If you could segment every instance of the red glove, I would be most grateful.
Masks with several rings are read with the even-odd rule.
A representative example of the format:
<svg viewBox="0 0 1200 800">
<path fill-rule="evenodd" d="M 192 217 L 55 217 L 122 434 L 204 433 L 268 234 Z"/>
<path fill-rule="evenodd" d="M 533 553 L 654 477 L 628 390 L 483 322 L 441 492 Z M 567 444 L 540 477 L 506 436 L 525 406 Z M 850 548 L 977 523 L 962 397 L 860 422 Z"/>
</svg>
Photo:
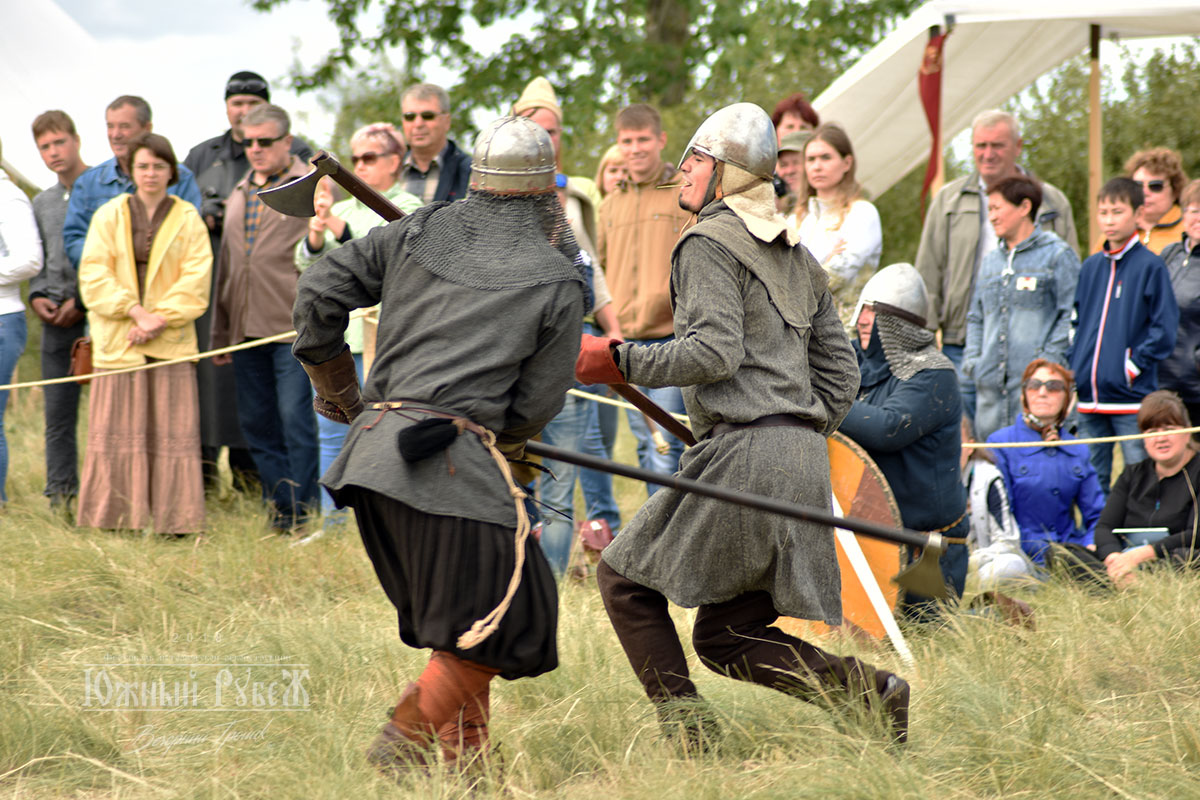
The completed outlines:
<svg viewBox="0 0 1200 800">
<path fill-rule="evenodd" d="M 600 337 L 583 334 L 575 368 L 576 379 L 583 384 L 626 384 L 626 378 L 617 367 L 615 348 L 622 341 L 614 338 Z"/>
</svg>

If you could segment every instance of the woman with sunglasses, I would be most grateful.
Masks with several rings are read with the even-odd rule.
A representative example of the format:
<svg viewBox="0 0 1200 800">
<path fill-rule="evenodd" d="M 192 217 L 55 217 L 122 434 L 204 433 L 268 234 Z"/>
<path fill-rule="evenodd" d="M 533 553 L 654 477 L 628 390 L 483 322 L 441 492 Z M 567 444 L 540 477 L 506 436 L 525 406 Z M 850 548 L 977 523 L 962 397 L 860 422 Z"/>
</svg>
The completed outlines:
<svg viewBox="0 0 1200 800">
<path fill-rule="evenodd" d="M 1008 489 L 1013 514 L 1020 529 L 1021 549 L 1035 565 L 1044 565 L 1046 551 L 1052 543 L 1071 543 L 1091 547 L 1096 524 L 1104 507 L 1104 497 L 1086 445 L 1058 445 L 994 449 L 996 462 Z M 1022 375 L 1021 410 L 1014 424 L 993 433 L 987 440 L 988 444 L 1049 442 L 1075 439 L 1061 427 L 1068 413 L 1074 384 L 1072 372 L 1062 365 L 1039 357 L 1027 365 Z M 1082 527 L 1075 525 L 1076 506 L 1082 520 Z"/>
<path fill-rule="evenodd" d="M 334 203 L 331 185 L 323 179 L 319 184 L 314 199 L 315 216 L 310 219 L 308 234 L 297 243 L 295 254 L 296 269 L 301 273 L 324 255 L 352 239 L 363 236 L 371 229 L 385 223 L 380 215 L 355 198 L 348 198 Z M 355 176 L 381 194 L 407 214 L 422 206 L 420 199 L 404 190 L 399 180 L 405 154 L 405 146 L 401 134 L 392 124 L 380 122 L 361 127 L 351 137 L 351 160 Z M 348 427 L 317 414 L 320 474 L 324 474 L 339 453 Z M 345 338 L 355 361 L 361 384 L 363 374 L 364 325 L 361 318 L 349 320 Z M 321 513 L 327 516 L 334 510 L 327 492 L 321 491 Z"/>
<path fill-rule="evenodd" d="M 1168 245 L 1179 241 L 1183 231 L 1182 213 L 1178 201 L 1188 180 L 1183 168 L 1180 153 L 1166 148 L 1154 148 L 1137 152 L 1125 163 L 1125 174 L 1143 187 L 1144 199 L 1142 218 L 1139 223 L 1140 241 L 1154 253 L 1161 254 Z"/>
<path fill-rule="evenodd" d="M 1177 395 L 1170 391 L 1160 390 L 1146 396 L 1138 413 L 1138 427 L 1141 432 L 1157 434 L 1144 440 L 1148 458 L 1126 468 L 1114 485 L 1095 531 L 1096 556 L 1103 560 L 1109 576 L 1120 586 L 1130 583 L 1133 571 L 1144 563 L 1156 560 L 1167 560 L 1177 565 L 1193 562 L 1197 552 L 1197 493 L 1200 489 L 1200 459 L 1196 458 L 1196 446 L 1190 434 L 1177 432 L 1192 425 L 1186 408 Z M 1141 529 L 1144 535 L 1160 528 L 1157 538 L 1135 539 L 1133 532 L 1118 535 L 1122 529 Z"/>
<path fill-rule="evenodd" d="M 1200 349 L 1200 179 L 1189 182 L 1181 194 L 1183 232 L 1181 238 L 1164 249 L 1161 256 L 1167 267 L 1176 301 L 1179 307 L 1180 321 L 1174 350 L 1170 356 L 1159 364 L 1158 375 L 1160 388 L 1172 390 L 1181 396 L 1191 418 L 1200 420 L 1200 362 L 1196 359 Z"/>
</svg>

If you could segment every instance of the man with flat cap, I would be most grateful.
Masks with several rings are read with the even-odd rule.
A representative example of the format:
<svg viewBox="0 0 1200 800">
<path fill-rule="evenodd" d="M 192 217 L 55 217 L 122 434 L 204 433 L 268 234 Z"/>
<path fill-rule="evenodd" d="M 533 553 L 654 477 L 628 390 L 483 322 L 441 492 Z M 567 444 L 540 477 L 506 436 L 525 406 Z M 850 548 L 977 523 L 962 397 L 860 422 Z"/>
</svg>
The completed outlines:
<svg viewBox="0 0 1200 800">
<path fill-rule="evenodd" d="M 203 198 L 201 215 L 209 229 L 214 258 L 219 254 L 226 199 L 250 168 L 243 143 L 242 119 L 252 108 L 270 101 L 270 88 L 263 76 L 251 71 L 239 71 L 230 76 L 225 86 L 225 109 L 230 128 L 222 134 L 202 142 L 191 149 L 183 163 L 193 172 Z M 216 463 L 220 447 L 229 446 L 229 463 L 236 476 L 235 485 L 242 485 L 241 477 L 258 473 L 239 429 L 232 366 L 214 366 L 210 360 L 199 361 L 197 374 L 200 400 L 202 455 L 206 486 L 215 487 L 217 479 Z M 202 350 L 209 349 L 211 336 L 211 309 L 196 321 L 198 339 Z M 299 137 L 293 136 L 290 152 L 306 162 L 313 154 L 311 146 Z M 213 274 L 214 288 L 217 277 L 215 269 Z"/>
</svg>

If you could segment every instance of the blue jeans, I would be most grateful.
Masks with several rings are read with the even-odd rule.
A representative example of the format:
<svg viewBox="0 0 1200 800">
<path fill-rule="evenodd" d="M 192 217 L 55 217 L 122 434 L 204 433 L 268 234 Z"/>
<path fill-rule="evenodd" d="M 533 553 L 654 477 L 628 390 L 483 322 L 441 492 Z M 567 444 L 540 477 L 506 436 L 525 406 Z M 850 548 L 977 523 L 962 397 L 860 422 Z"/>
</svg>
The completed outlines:
<svg viewBox="0 0 1200 800">
<path fill-rule="evenodd" d="M 671 447 L 666 455 L 657 452 L 651 433 L 641 412 L 636 410 L 627 410 L 628 421 L 638 444 L 637 448 L 639 464 L 643 469 L 667 475 L 674 474 L 678 469 L 679 459 L 682 454 L 684 447 L 682 442 L 666 431 L 660 431 Z M 685 413 L 682 395 L 678 387 L 649 388 L 644 387 L 636 387 L 660 407 L 671 413 Z M 646 340 L 626 340 L 639 345 L 651 345 L 673 341 L 673 337 L 665 337 L 660 339 Z M 660 488 L 653 484 L 647 484 L 647 495 L 651 496 Z"/>
<path fill-rule="evenodd" d="M 620 511 L 614 496 L 612 474 L 588 469 L 580 469 L 579 481 L 584 497 L 587 519 L 603 519 L 607 521 L 613 533 L 616 533 L 621 523 Z M 587 400 L 589 408 L 586 430 L 580 450 L 585 454 L 612 460 L 619 422 L 617 407 Z M 581 388 L 590 393 L 605 394 L 608 388 L 600 384 Z"/>
<path fill-rule="evenodd" d="M 941 351 L 952 361 L 959 379 L 962 400 L 963 412 L 971 421 L 973 426 L 975 425 L 976 403 L 976 391 L 974 383 L 965 376 L 961 369 L 964 352 L 964 345 L 958 345 L 944 344 Z M 1012 419 L 1004 424 L 1011 424 Z"/>
<path fill-rule="evenodd" d="M 79 487 L 76 432 L 79 401 L 81 386 L 75 382 L 43 386 L 45 429 L 46 484 L 44 492 L 45 496 L 77 496 Z M 72 344 L 76 339 L 85 335 L 86 322 L 81 321 L 77 325 L 65 328 L 51 325 L 42 325 L 41 375 L 45 379 L 65 377 L 69 374 Z"/>
<path fill-rule="evenodd" d="M 612 474 L 581 468 L 579 479 L 584 498 L 587 519 L 605 519 L 613 533 L 617 532 L 621 522 L 620 513 L 613 491 Z M 588 400 L 589 409 L 586 430 L 580 449 L 581 453 L 612 460 L 619 425 L 617 407 Z M 610 392 L 604 384 L 580 387 L 585 392 L 605 396 Z M 599 327 L 585 322 L 584 332 L 594 335 L 604 335 Z"/>
<path fill-rule="evenodd" d="M 295 527 L 309 511 L 318 508 L 318 452 L 315 416 L 312 406 L 312 390 L 307 374 L 292 355 L 290 344 L 272 343 L 233 354 L 239 424 L 262 480 L 264 498 L 271 502 L 274 514 L 272 526 L 284 530 Z"/>
<path fill-rule="evenodd" d="M 540 479 L 540 500 L 551 508 L 542 510 L 543 526 L 540 540 L 542 549 L 556 577 L 560 577 L 566 572 L 574 536 L 574 489 L 579 470 L 577 466 L 547 459 L 544 464 L 556 477 L 543 474 Z M 546 444 L 578 452 L 586 429 L 590 402 L 567 394 L 563 409 L 542 431 L 542 439 Z M 566 517 L 556 512 L 562 511 Z"/>
<path fill-rule="evenodd" d="M 1137 413 L 1123 414 L 1112 414 L 1078 413 L 1081 434 L 1086 438 L 1138 434 Z M 1090 459 L 1096 470 L 1102 491 L 1106 498 L 1110 492 L 1112 476 L 1113 443 L 1101 443 L 1088 445 Z M 1147 455 L 1143 440 L 1138 439 L 1120 442 L 1126 467 L 1145 459 Z"/>
<path fill-rule="evenodd" d="M 9 384 L 15 370 L 16 364 L 25 347 L 27 334 L 25 312 L 23 310 L 6 314 L 0 315 L 0 384 Z M 0 503 L 8 502 L 5 488 L 8 464 L 8 455 L 6 439 L 3 426 L 5 409 L 8 401 L 9 391 L 4 389 L 0 394 Z"/>
<path fill-rule="evenodd" d="M 323 476 L 340 453 L 346 435 L 350 429 L 348 425 L 333 421 L 321 415 L 316 415 L 319 453 L 319 466 L 318 475 Z M 319 492 L 320 512 L 332 522 L 342 522 L 348 519 L 349 511 L 345 509 L 337 510 L 328 492 L 322 488 Z M 360 387 L 363 382 L 363 358 L 360 352 L 353 355 Z"/>
</svg>

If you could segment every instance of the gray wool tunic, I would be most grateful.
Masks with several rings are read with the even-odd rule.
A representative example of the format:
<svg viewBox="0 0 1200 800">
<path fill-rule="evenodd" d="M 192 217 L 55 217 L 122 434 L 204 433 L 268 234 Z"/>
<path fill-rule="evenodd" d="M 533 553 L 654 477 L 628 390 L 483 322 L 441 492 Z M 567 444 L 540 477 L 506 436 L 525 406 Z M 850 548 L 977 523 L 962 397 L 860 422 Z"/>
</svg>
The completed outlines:
<svg viewBox="0 0 1200 800">
<path fill-rule="evenodd" d="M 653 387 L 680 386 L 698 443 L 683 454 L 678 475 L 826 510 L 831 496 L 826 440 L 849 409 L 859 385 L 858 365 L 828 289 L 824 272 L 804 246 L 789 247 L 781 236 L 769 245 L 755 239 L 732 211 L 718 201 L 702 210 L 698 224 L 686 232 L 673 250 L 671 279 L 675 340 L 647 347 L 628 343 L 618 347 L 621 367 L 631 383 Z M 621 575 L 656 590 L 683 607 L 720 603 L 756 589 L 770 593 L 780 614 L 837 624 L 841 619 L 840 578 L 832 529 L 665 488 L 654 494 L 604 552 L 603 559 Z M 764 416 L 787 413 L 811 422 L 814 430 L 798 427 L 749 428 L 706 438 L 716 422 L 748 422 Z"/>
<path fill-rule="evenodd" d="M 376 356 L 363 392 L 364 402 L 405 400 L 465 416 L 497 434 L 498 442 L 523 442 L 535 434 L 562 409 L 566 391 L 571 387 L 584 310 L 584 283 L 545 277 L 571 268 L 565 256 L 545 251 L 539 258 L 502 260 L 496 264 L 492 288 L 476 288 L 439 277 L 416 261 L 408 235 L 414 219 L 421 221 L 424 211 L 375 229 L 331 252 L 300 276 L 293 318 L 298 335 L 292 351 L 303 361 L 318 364 L 335 357 L 344 347 L 343 333 L 351 310 L 381 304 Z M 412 464 L 402 459 L 396 442 L 399 431 L 426 417 L 398 412 L 381 413 L 368 407 L 355 421 L 340 454 L 321 480 L 337 500 L 341 489 L 350 485 L 370 489 L 424 512 L 516 527 L 516 512 L 504 476 L 476 435 L 464 433 L 445 451 Z"/>
</svg>

